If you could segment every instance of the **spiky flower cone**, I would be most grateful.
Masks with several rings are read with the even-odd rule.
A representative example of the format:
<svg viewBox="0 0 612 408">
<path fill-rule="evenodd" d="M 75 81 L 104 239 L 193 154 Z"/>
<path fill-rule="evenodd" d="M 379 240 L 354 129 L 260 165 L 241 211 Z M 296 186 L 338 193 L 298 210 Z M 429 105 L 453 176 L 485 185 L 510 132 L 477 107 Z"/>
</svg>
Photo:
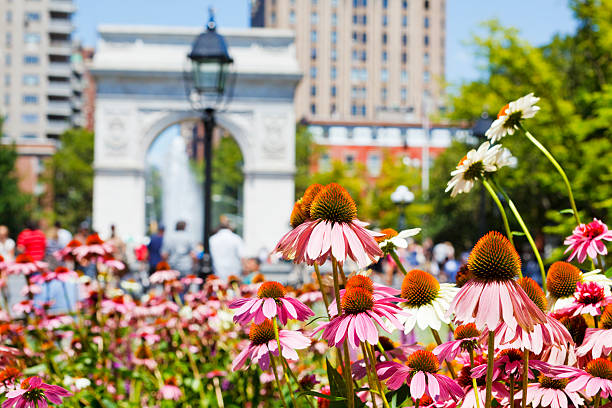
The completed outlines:
<svg viewBox="0 0 612 408">
<path fill-rule="evenodd" d="M 547 279 L 547 286 L 549 294 L 554 298 L 564 298 L 573 296 L 578 284 L 581 280 L 581 272 L 577 267 L 567 262 L 559 261 L 552 264 L 548 270 Z"/>
<path fill-rule="evenodd" d="M 356 218 L 357 212 L 356 204 L 348 192 L 341 186 L 335 183 L 331 183 L 319 192 L 312 202 L 310 209 L 311 218 L 316 219 L 321 219 L 333 222 L 350 222 Z"/>
</svg>

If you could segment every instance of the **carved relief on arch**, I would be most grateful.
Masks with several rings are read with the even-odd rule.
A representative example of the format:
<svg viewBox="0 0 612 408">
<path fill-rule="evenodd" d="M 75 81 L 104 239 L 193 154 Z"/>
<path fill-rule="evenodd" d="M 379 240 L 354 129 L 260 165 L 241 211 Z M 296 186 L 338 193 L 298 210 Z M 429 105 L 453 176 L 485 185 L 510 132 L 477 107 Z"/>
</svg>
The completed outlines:
<svg viewBox="0 0 612 408">
<path fill-rule="evenodd" d="M 125 156 L 128 154 L 129 146 L 129 136 L 127 130 L 127 115 L 116 115 L 110 114 L 106 120 L 106 129 L 105 136 L 103 140 L 105 151 L 107 155 L 120 156 Z"/>
<path fill-rule="evenodd" d="M 287 142 L 285 134 L 284 134 L 286 126 L 286 120 L 284 116 L 280 115 L 268 115 L 263 118 L 263 133 L 261 141 L 262 152 L 265 158 L 274 159 L 279 159 L 285 156 L 287 149 Z"/>
</svg>

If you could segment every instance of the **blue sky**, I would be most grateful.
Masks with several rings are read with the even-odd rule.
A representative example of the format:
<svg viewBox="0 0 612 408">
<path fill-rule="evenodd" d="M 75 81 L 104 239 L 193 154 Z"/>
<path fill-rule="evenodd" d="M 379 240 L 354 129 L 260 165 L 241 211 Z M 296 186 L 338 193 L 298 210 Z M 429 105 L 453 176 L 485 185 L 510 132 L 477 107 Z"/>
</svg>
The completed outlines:
<svg viewBox="0 0 612 408">
<path fill-rule="evenodd" d="M 454 84 L 477 77 L 476 62 L 472 56 L 473 51 L 467 44 L 475 33 L 479 33 L 479 23 L 492 18 L 498 18 L 503 25 L 516 27 L 520 30 L 523 38 L 536 45 L 544 43 L 555 33 L 570 33 L 577 26 L 567 5 L 568 0 L 524 0 L 502 1 L 480 0 L 447 0 L 447 80 Z M 207 9 L 210 5 L 215 9 L 217 22 L 222 27 L 247 27 L 249 23 L 249 0 L 84 0 L 75 0 L 78 8 L 75 20 L 77 27 L 76 35 L 87 45 L 94 45 L 96 40 L 96 26 L 103 23 L 204 26 L 207 18 Z"/>
</svg>

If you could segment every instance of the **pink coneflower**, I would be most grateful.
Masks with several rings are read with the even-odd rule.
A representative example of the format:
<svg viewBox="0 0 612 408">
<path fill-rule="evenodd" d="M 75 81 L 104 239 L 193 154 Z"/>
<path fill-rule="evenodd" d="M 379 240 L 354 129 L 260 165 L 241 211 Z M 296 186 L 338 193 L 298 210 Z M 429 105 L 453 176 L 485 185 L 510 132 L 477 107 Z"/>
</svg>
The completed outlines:
<svg viewBox="0 0 612 408">
<path fill-rule="evenodd" d="M 386 354 L 390 359 L 402 362 L 406 362 L 411 354 L 418 350 L 424 349 L 423 347 L 417 344 L 409 345 L 396 345 L 392 340 L 385 336 L 381 336 L 378 340 Z M 367 368 L 364 359 L 360 359 L 351 364 L 351 369 L 354 379 L 358 380 L 364 378 L 367 374 Z M 383 361 L 384 355 L 375 348 L 374 353 L 377 362 Z"/>
<path fill-rule="evenodd" d="M 578 282 L 576 291 L 574 294 L 574 300 L 572 304 L 568 306 L 566 310 L 569 315 L 576 316 L 582 314 L 589 314 L 592 316 L 598 316 L 602 313 L 602 309 L 609 303 L 612 302 L 612 297 L 606 295 L 603 287 L 594 282 L 590 282 L 586 283 Z"/>
<path fill-rule="evenodd" d="M 177 385 L 177 380 L 173 377 L 165 381 L 164 385 L 159 389 L 159 395 L 160 399 L 176 401 L 180 400 L 183 394 L 181 390 Z"/>
<path fill-rule="evenodd" d="M 480 333 L 473 322 L 465 325 L 461 325 L 456 328 L 454 332 L 454 336 L 455 340 L 444 343 L 436 347 L 432 352 L 442 361 L 446 360 L 450 361 L 454 360 L 461 351 L 472 351 L 478 348 L 478 341 Z"/>
<path fill-rule="evenodd" d="M 122 262 L 116 259 L 112 256 L 111 255 L 107 255 L 101 258 L 101 263 L 106 266 L 113 269 L 120 271 L 124 270 L 126 265 Z"/>
<path fill-rule="evenodd" d="M 64 248 L 57 251 L 53 254 L 56 258 L 56 259 L 65 261 L 70 260 L 74 260 L 75 256 L 73 252 L 75 248 L 77 248 L 83 245 L 79 240 L 73 239 Z"/>
<path fill-rule="evenodd" d="M 456 400 L 462 398 L 464 394 L 461 388 L 455 381 L 444 375 L 438 374 L 439 366 L 439 362 L 435 355 L 431 352 L 423 350 L 419 350 L 410 355 L 405 365 L 393 361 L 389 362 L 384 362 L 377 365 L 377 373 L 381 380 L 386 380 L 387 387 L 392 390 L 396 390 L 406 383 L 410 386 L 410 395 L 414 398 L 419 399 L 425 395 L 429 396 L 436 401 L 444 401 L 450 398 Z"/>
<path fill-rule="evenodd" d="M 574 367 L 564 366 L 550 367 L 549 372 L 556 378 L 565 378 L 569 379 L 569 383 L 567 384 L 565 389 L 570 392 L 580 391 L 589 398 L 598 394 L 607 399 L 612 393 L 612 362 L 604 358 L 598 358 L 588 362 L 584 370 Z"/>
<path fill-rule="evenodd" d="M 542 374 L 539 377 L 537 383 L 531 383 L 528 385 L 526 403 L 534 408 L 541 406 L 546 407 L 556 408 L 572 406 L 577 407 L 584 404 L 584 400 L 577 391 L 569 391 L 566 387 L 568 383 L 568 379 L 560 379 L 546 376 Z M 522 399 L 523 393 L 521 389 L 514 397 L 518 400 Z"/>
<path fill-rule="evenodd" d="M 249 346 L 240 353 L 232 363 L 232 370 L 235 371 L 244 367 L 247 359 L 250 359 L 252 363 L 258 363 L 263 370 L 267 370 L 270 365 L 270 359 L 269 352 L 278 357 L 279 354 L 272 321 L 267 319 L 260 324 L 255 323 L 250 326 L 249 335 L 250 342 Z M 279 338 L 282 350 L 282 355 L 285 359 L 297 361 L 300 358 L 295 350 L 306 349 L 312 341 L 299 332 L 284 329 L 279 331 Z"/>
<path fill-rule="evenodd" d="M 375 300 L 394 297 L 400 294 L 401 292 L 394 288 L 375 283 L 367 276 L 363 275 L 355 275 L 350 277 L 347 281 L 345 289 L 339 291 L 341 299 L 344 295 L 345 291 L 355 287 L 359 287 L 371 293 Z M 338 312 L 335 299 L 333 299 L 330 304 L 328 310 L 330 316 L 336 316 Z"/>
<path fill-rule="evenodd" d="M 323 323 L 315 330 L 313 334 L 323 331 L 322 337 L 327 340 L 329 345 L 339 347 L 347 338 L 350 348 L 358 349 L 361 342 L 367 342 L 373 345 L 378 344 L 379 336 L 377 325 L 388 333 L 391 333 L 384 322 L 384 318 L 388 319 L 389 323 L 399 329 L 403 328 L 396 315 L 402 310 L 394 302 L 402 301 L 400 298 L 388 297 L 376 299 L 370 291 L 361 287 L 352 287 L 347 289 L 341 299 L 342 314 L 334 317 L 328 322 Z"/>
<path fill-rule="evenodd" d="M 523 351 L 516 349 L 504 349 L 496 356 L 493 367 L 493 380 L 501 379 L 505 380 L 512 377 L 516 378 L 522 375 L 523 371 Z M 548 365 L 538 360 L 530 359 L 528 362 L 528 366 L 529 378 L 534 378 L 532 369 L 540 370 L 540 369 L 549 367 Z M 472 376 L 476 377 L 485 376 L 487 369 L 487 364 L 482 364 L 472 369 Z"/>
<path fill-rule="evenodd" d="M 182 284 L 186 286 L 195 285 L 200 285 L 203 283 L 203 279 L 198 277 L 195 275 L 188 275 L 180 279 Z"/>
<path fill-rule="evenodd" d="M 599 324 L 601 328 L 586 328 L 584 339 L 581 346 L 577 348 L 576 353 L 580 357 L 590 355 L 594 358 L 598 358 L 604 356 L 608 356 L 612 351 L 612 304 L 608 304 L 605 308 L 601 316 Z"/>
<path fill-rule="evenodd" d="M 542 324 L 546 322 L 546 315 L 533 303 L 514 279 L 519 274 L 521 262 L 518 254 L 510 242 L 501 234 L 495 231 L 491 231 L 480 239 L 474 247 L 468 259 L 468 269 L 475 277 L 463 286 L 453 300 L 450 307 L 449 313 L 455 313 L 455 320 L 461 324 L 474 323 L 479 330 L 495 330 L 503 320 L 512 330 L 519 326 L 528 331 L 532 331 L 535 324 Z"/>
<path fill-rule="evenodd" d="M 257 298 L 244 298 L 235 300 L 228 306 L 232 309 L 237 309 L 234 319 L 235 323 L 245 324 L 253 320 L 255 324 L 260 324 L 267 319 L 272 319 L 277 315 L 282 324 L 286 324 L 289 318 L 303 321 L 314 315 L 314 312 L 304 304 L 296 299 L 286 296 L 286 290 L 284 286 L 278 282 L 271 281 L 262 283 L 257 294 Z"/>
<path fill-rule="evenodd" d="M 12 306 L 14 312 L 18 314 L 28 314 L 34 311 L 34 304 L 32 300 L 24 300 L 18 303 L 17 303 Z"/>
<path fill-rule="evenodd" d="M 571 252 L 568 262 L 576 257 L 581 264 L 586 259 L 587 255 L 592 259 L 596 258 L 598 254 L 605 255 L 608 253 L 607 249 L 603 241 L 612 241 L 612 231 L 609 230 L 606 224 L 595 218 L 588 224 L 581 224 L 574 229 L 572 235 L 566 238 L 564 242 L 568 247 L 564 253 Z"/>
<path fill-rule="evenodd" d="M 154 360 L 152 351 L 151 350 L 146 343 L 142 343 L 137 349 L 132 359 L 132 363 L 138 366 L 144 366 L 153 371 L 157 366 L 157 362 Z"/>
<path fill-rule="evenodd" d="M 362 268 L 367 266 L 382 256 L 382 252 L 374 238 L 380 234 L 363 228 L 368 224 L 357 219 L 357 208 L 352 198 L 344 188 L 334 182 L 319 190 L 309 206 L 309 218 L 282 237 L 275 250 L 288 259 L 292 259 L 297 263 L 305 262 L 309 264 L 317 263 L 322 264 L 332 255 L 341 265 L 348 257 L 354 261 Z"/>
<path fill-rule="evenodd" d="M 6 395 L 7 399 L 2 404 L 2 408 L 44 408 L 50 403 L 59 405 L 62 404 L 62 398 L 73 395 L 61 386 L 45 384 L 40 377 L 28 377 L 21 382 L 20 388 L 9 391 Z"/>
<path fill-rule="evenodd" d="M 123 296 L 116 296 L 111 299 L 103 299 L 101 302 L 101 312 L 105 314 L 113 313 L 126 314 L 132 309 L 134 305 L 132 301 Z"/>
<path fill-rule="evenodd" d="M 73 249 L 72 253 L 76 258 L 77 260 L 88 259 L 92 257 L 104 257 L 112 254 L 113 250 L 113 246 L 110 244 L 105 242 L 101 239 L 97 233 L 93 233 L 88 236 L 84 245 L 82 245 Z"/>
<path fill-rule="evenodd" d="M 471 370 L 469 365 L 465 365 L 461 370 L 457 378 L 457 382 L 463 390 L 465 395 L 462 401 L 461 408 L 481 408 L 485 407 L 486 385 L 486 380 L 485 375 L 475 377 L 479 402 L 477 403 L 473 385 Z M 494 400 L 501 401 L 505 400 L 509 398 L 509 392 L 507 387 L 501 382 L 493 382 L 492 387 L 492 396 Z M 477 354 L 475 358 L 475 364 L 486 363 L 486 361 L 482 356 Z"/>
<path fill-rule="evenodd" d="M 18 274 L 29 275 L 33 273 L 45 270 L 47 267 L 47 263 L 39 261 L 34 261 L 32 257 L 27 254 L 23 253 L 18 255 L 15 259 L 15 261 L 9 264 L 6 269 L 8 274 Z"/>
<path fill-rule="evenodd" d="M 22 288 L 20 292 L 21 296 L 26 297 L 33 297 L 33 296 L 41 293 L 42 291 L 42 287 L 36 284 L 31 284 L 33 285 L 26 285 Z"/>
<path fill-rule="evenodd" d="M 165 284 L 163 283 L 174 281 L 178 279 L 180 275 L 180 272 L 172 269 L 168 263 L 164 261 L 160 261 L 156 266 L 156 270 L 149 278 L 150 283 L 155 284 Z"/>
</svg>

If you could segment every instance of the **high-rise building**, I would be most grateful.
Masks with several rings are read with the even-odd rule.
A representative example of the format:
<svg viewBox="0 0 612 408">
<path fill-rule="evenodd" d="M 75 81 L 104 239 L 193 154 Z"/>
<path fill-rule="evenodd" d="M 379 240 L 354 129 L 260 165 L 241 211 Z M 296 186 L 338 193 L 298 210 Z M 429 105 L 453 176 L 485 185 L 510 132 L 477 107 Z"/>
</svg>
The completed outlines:
<svg viewBox="0 0 612 408">
<path fill-rule="evenodd" d="M 21 187 L 26 191 L 37 193 L 42 187 L 38 185 L 36 175 L 42 170 L 41 159 L 53 153 L 56 145 L 55 141 L 63 131 L 72 126 L 84 125 L 82 113 L 83 64 L 79 58 L 72 58 L 76 48 L 72 38 L 73 29 L 72 16 L 76 9 L 72 0 L 1 0 L 0 6 L 0 114 L 4 117 L 3 142 L 16 144 L 20 156 L 17 165 L 21 180 Z"/>
<path fill-rule="evenodd" d="M 270 27 L 294 29 L 296 36 L 296 53 L 304 75 L 296 94 L 296 116 L 310 121 L 389 122 L 420 122 L 425 104 L 429 113 L 441 108 L 441 83 L 444 79 L 445 51 L 445 0 L 253 0 L 251 7 L 251 25 L 255 27 Z"/>
</svg>

